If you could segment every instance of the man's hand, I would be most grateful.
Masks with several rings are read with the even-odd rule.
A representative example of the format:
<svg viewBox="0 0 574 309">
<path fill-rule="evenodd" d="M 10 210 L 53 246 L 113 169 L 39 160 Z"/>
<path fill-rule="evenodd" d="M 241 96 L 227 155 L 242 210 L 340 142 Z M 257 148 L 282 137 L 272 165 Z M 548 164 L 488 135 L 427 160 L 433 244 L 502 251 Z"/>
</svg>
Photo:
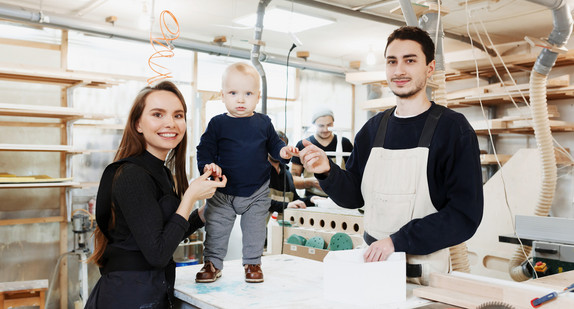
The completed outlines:
<svg viewBox="0 0 574 309">
<path fill-rule="evenodd" d="M 304 209 L 306 208 L 306 204 L 303 201 L 299 200 L 294 200 L 296 201 L 289 202 L 287 206 L 287 208 L 297 208 Z"/>
<path fill-rule="evenodd" d="M 304 168 L 309 171 L 315 173 L 319 174 L 326 173 L 330 171 L 330 167 L 329 160 L 325 152 L 309 141 L 304 139 L 302 142 L 305 148 L 299 151 L 299 156 Z"/>
<path fill-rule="evenodd" d="M 387 259 L 389 255 L 394 252 L 394 245 L 390 237 L 386 237 L 386 238 L 373 242 L 365 252 L 364 257 L 365 262 L 370 262 L 383 261 Z"/>
<path fill-rule="evenodd" d="M 319 200 L 320 201 L 327 200 L 327 198 L 319 196 L 313 196 L 310 198 L 310 202 L 314 204 L 314 205 L 318 205 Z"/>
</svg>

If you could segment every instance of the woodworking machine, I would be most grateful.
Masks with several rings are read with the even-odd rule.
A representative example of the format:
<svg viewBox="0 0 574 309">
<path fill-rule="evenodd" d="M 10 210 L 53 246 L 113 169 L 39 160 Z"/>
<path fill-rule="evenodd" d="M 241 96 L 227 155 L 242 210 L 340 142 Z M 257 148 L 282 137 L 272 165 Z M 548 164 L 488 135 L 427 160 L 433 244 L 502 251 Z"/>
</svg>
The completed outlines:
<svg viewBox="0 0 574 309">
<path fill-rule="evenodd" d="M 532 249 L 533 265 L 546 266 L 543 272 L 536 266 L 538 276 L 550 275 L 568 271 L 574 270 L 574 220 L 568 218 L 529 216 L 516 216 L 516 233 L 523 241 L 527 240 L 531 242 Z"/>
</svg>

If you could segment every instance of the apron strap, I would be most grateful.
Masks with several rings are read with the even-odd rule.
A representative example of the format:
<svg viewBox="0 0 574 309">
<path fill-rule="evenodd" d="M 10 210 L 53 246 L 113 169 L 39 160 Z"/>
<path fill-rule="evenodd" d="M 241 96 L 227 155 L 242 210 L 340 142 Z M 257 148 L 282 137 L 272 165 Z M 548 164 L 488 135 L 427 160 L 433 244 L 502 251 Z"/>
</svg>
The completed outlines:
<svg viewBox="0 0 574 309">
<path fill-rule="evenodd" d="M 424 147 L 429 148 L 435 129 L 442 114 L 446 107 L 437 104 L 433 104 L 431 107 L 419 140 L 418 147 Z"/>
<path fill-rule="evenodd" d="M 446 107 L 437 104 L 433 104 L 430 109 L 429 114 L 426 120 L 419 140 L 418 147 L 424 147 L 429 148 L 432 140 L 436 126 L 442 114 Z M 395 112 L 396 106 L 386 111 L 383 117 L 380 122 L 377 133 L 374 140 L 373 147 L 383 147 L 385 139 L 388 122 L 390 116 Z"/>
<path fill-rule="evenodd" d="M 377 133 L 374 140 L 373 147 L 383 147 L 386 134 L 386 132 L 388 121 L 390 117 L 394 112 L 396 108 L 396 106 L 394 106 L 394 107 L 388 110 L 387 111 L 383 116 L 383 117 L 380 122 Z"/>
</svg>

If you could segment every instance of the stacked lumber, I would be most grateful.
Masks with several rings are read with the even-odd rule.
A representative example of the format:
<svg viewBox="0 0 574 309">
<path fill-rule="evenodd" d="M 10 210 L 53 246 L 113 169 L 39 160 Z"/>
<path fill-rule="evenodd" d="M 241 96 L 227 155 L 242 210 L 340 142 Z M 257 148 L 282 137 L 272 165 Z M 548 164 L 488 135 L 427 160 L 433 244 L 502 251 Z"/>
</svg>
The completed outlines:
<svg viewBox="0 0 574 309">
<path fill-rule="evenodd" d="M 555 291 L 561 291 L 566 285 L 555 285 L 549 284 L 547 280 L 544 285 L 532 284 L 535 280 L 528 282 L 521 283 L 462 273 L 454 272 L 450 274 L 431 274 L 430 285 L 427 287 L 418 288 L 413 291 L 413 295 L 423 298 L 445 303 L 464 308 L 476 308 L 482 304 L 495 301 L 502 302 L 520 309 L 532 308 L 530 301 L 534 299 Z M 574 308 L 574 293 L 570 293 L 565 295 L 560 296 L 554 300 L 543 305 L 545 309 L 553 309 Z M 570 272 L 570 276 L 574 275 L 574 272 Z"/>
</svg>

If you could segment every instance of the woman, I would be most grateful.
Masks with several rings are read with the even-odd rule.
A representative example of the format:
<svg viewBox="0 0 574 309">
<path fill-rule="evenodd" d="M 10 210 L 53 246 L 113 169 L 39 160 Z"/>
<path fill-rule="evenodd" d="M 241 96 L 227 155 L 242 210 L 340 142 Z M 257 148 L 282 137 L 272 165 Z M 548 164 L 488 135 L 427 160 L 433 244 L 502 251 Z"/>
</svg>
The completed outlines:
<svg viewBox="0 0 574 309">
<path fill-rule="evenodd" d="M 175 280 L 175 265 L 172 256 L 181 240 L 204 225 L 201 218 L 203 209 L 193 210 L 196 201 L 212 197 L 217 187 L 224 187 L 227 181 L 225 177 L 213 181 L 208 179 L 212 172 L 207 172 L 188 184 L 185 171 L 186 147 L 186 105 L 182 95 L 174 84 L 168 81 L 163 81 L 155 86 L 144 88 L 137 96 L 131 109 L 123 136 L 113 163 L 104 171 L 98 192 L 96 210 L 98 227 L 95 232 L 95 248 L 90 260 L 98 265 L 102 275 L 88 299 L 86 308 L 169 308 L 173 306 L 173 288 Z"/>
</svg>

